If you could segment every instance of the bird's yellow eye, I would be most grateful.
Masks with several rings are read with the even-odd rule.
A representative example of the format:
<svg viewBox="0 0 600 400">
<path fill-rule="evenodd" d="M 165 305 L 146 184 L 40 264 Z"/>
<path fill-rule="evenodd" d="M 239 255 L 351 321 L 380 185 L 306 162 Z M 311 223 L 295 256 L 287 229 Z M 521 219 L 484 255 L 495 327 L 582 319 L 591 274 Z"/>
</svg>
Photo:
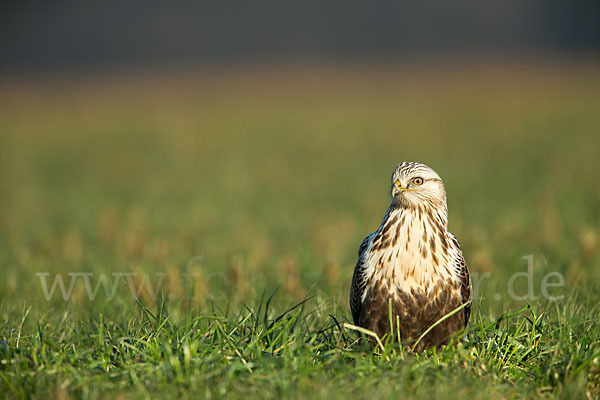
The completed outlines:
<svg viewBox="0 0 600 400">
<path fill-rule="evenodd" d="M 417 177 L 412 180 L 412 183 L 418 186 L 422 185 L 424 182 L 423 178 Z"/>
</svg>

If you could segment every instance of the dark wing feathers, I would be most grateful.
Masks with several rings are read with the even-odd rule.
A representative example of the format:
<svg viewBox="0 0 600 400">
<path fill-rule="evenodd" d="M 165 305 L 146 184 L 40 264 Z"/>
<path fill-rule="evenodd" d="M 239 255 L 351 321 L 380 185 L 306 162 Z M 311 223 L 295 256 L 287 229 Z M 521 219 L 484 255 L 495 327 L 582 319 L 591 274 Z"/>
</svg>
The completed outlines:
<svg viewBox="0 0 600 400">
<path fill-rule="evenodd" d="M 358 255 L 358 260 L 354 270 L 351 286 L 349 299 L 351 311 L 354 323 L 354 324 L 358 325 L 359 321 L 361 303 L 361 299 L 366 286 L 366 280 L 364 276 L 364 264 L 366 257 L 367 250 L 374 233 L 370 233 L 362 242 L 359 248 Z"/>
<path fill-rule="evenodd" d="M 449 235 L 453 242 L 456 246 L 459 251 L 459 257 L 456 262 L 456 266 L 455 267 L 461 282 L 461 292 L 462 300 L 463 304 L 468 302 L 464 309 L 465 311 L 465 326 L 467 325 L 470 316 L 471 308 L 472 292 L 469 272 L 461 250 L 460 245 L 456 237 L 451 234 Z"/>
</svg>

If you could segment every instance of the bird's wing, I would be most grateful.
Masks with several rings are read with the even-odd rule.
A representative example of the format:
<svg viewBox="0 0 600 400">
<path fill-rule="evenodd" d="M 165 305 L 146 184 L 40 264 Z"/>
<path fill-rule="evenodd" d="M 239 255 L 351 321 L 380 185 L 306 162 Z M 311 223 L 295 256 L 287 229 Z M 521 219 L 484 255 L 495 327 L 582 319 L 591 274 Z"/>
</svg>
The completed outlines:
<svg viewBox="0 0 600 400">
<path fill-rule="evenodd" d="M 472 291 L 469 271 L 462 253 L 459 242 L 455 236 L 449 233 L 449 235 L 456 247 L 458 256 L 455 262 L 454 266 L 461 283 L 461 292 L 462 300 L 463 304 L 468 303 L 464 308 L 465 312 L 465 326 L 467 326 L 470 315 L 471 309 Z"/>
<path fill-rule="evenodd" d="M 354 270 L 350 291 L 349 301 L 354 324 L 358 324 L 359 320 L 362 296 L 366 287 L 366 281 L 364 271 L 366 267 L 365 262 L 369 246 L 372 241 L 375 232 L 373 232 L 364 239 L 359 247 L 358 256 L 358 260 Z"/>
</svg>

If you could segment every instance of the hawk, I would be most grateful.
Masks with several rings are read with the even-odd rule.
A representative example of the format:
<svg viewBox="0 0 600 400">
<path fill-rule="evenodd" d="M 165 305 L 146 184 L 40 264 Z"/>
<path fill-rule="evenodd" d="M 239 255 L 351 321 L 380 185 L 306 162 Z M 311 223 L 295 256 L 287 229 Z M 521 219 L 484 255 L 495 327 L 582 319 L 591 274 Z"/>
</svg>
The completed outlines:
<svg viewBox="0 0 600 400">
<path fill-rule="evenodd" d="M 422 351 L 432 347 L 445 344 L 453 334 L 466 326 L 470 315 L 471 293 L 470 276 L 458 241 L 448 230 L 446 195 L 442 180 L 434 170 L 424 164 L 413 162 L 401 162 L 393 172 L 391 189 L 392 201 L 379 228 L 364 239 L 360 246 L 350 289 L 350 306 L 354 324 L 375 332 L 380 338 L 390 332 L 390 321 L 392 321 L 394 336 L 399 332 L 401 341 L 412 342 L 414 351 Z M 443 317 L 447 319 L 430 328 Z M 388 315 L 391 306 L 392 316 Z"/>
</svg>

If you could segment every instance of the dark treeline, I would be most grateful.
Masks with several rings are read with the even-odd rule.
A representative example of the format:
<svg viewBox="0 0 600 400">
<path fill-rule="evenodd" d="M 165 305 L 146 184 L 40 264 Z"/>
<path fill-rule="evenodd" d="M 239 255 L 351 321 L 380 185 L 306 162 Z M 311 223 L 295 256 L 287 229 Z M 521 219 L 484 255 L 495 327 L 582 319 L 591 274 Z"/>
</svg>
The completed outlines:
<svg viewBox="0 0 600 400">
<path fill-rule="evenodd" d="M 95 2 L 74 0 L 59 0 L 47 2 L 22 1 L 4 2 L 0 7 L 0 69 L 37 69 L 156 63 L 250 60 L 270 58 L 334 58 L 405 57 L 416 53 L 433 54 L 463 52 L 529 52 L 546 53 L 597 52 L 600 48 L 600 0 L 563 1 L 553 0 L 467 0 L 407 2 L 375 0 L 365 1 L 315 1 L 293 2 L 277 0 L 256 2 L 244 1 L 177 1 L 169 2 L 104 0 Z"/>
</svg>

